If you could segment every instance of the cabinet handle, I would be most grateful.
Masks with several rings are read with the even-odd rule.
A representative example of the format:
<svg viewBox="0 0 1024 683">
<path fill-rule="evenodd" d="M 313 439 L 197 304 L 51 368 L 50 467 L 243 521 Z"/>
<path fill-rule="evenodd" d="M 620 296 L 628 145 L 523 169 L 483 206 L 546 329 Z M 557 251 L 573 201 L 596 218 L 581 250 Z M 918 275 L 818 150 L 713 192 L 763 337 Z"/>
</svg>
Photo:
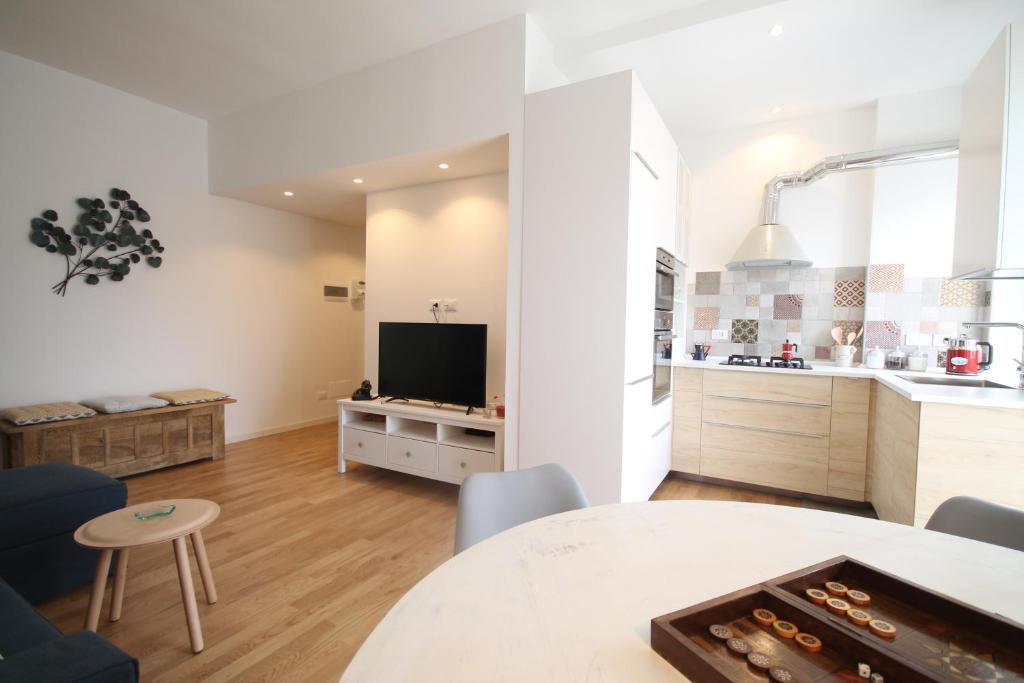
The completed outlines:
<svg viewBox="0 0 1024 683">
<path fill-rule="evenodd" d="M 466 464 L 463 460 L 461 463 L 460 461 L 460 468 L 466 469 Z"/>
<path fill-rule="evenodd" d="M 633 386 L 652 379 L 655 375 L 651 374 L 625 383 L 628 386 Z"/>
<path fill-rule="evenodd" d="M 359 441 L 361 442 L 357 442 L 357 447 L 362 448 L 363 446 L 363 442 Z"/>
<path fill-rule="evenodd" d="M 656 180 L 660 179 L 659 176 L 651 165 L 638 150 L 634 150 L 633 153 L 641 163 L 652 176 Z"/>
<path fill-rule="evenodd" d="M 790 435 L 821 439 L 828 439 L 830 434 L 817 434 L 798 432 L 782 429 L 775 429 L 759 427 L 754 427 L 739 425 L 710 421 L 703 421 L 702 424 L 709 424 L 734 429 L 748 431 L 773 433 Z"/>
<path fill-rule="evenodd" d="M 411 457 L 411 453 L 410 451 L 406 451 L 405 454 L 406 457 Z"/>
</svg>

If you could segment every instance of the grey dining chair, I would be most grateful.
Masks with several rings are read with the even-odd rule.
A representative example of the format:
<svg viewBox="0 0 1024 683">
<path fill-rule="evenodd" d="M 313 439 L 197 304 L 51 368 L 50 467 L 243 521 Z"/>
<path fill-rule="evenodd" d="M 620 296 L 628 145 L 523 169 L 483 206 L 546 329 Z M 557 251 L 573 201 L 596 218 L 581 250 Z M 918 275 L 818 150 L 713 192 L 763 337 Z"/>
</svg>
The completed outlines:
<svg viewBox="0 0 1024 683">
<path fill-rule="evenodd" d="M 1024 552 L 1024 510 L 1014 508 L 967 496 L 957 496 L 944 501 L 932 514 L 924 528 L 1006 547 Z"/>
<path fill-rule="evenodd" d="M 519 471 L 472 474 L 465 479 L 460 490 L 456 523 L 455 554 L 491 536 L 514 526 L 546 516 L 587 507 L 589 503 L 581 486 L 568 469 L 558 464 L 546 464 Z"/>
</svg>

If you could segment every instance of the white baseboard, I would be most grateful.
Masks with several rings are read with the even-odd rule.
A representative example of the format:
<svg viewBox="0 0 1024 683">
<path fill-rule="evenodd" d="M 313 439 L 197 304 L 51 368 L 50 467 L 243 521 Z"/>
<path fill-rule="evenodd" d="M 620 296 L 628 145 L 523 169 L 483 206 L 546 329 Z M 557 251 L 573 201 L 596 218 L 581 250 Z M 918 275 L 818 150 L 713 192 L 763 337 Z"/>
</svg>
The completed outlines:
<svg viewBox="0 0 1024 683">
<path fill-rule="evenodd" d="M 225 444 L 231 444 L 286 432 L 317 425 L 329 423 L 337 421 L 337 416 L 329 416 L 290 424 L 249 433 L 233 435 L 225 437 Z"/>
</svg>

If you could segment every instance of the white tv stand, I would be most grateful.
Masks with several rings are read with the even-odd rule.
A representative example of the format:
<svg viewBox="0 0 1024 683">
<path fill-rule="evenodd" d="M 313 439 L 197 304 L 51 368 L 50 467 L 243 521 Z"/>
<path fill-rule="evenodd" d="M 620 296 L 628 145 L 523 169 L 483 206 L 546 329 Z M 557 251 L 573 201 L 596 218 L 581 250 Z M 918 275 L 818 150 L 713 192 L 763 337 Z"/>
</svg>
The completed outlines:
<svg viewBox="0 0 1024 683">
<path fill-rule="evenodd" d="M 338 472 L 346 472 L 346 459 L 420 476 L 458 484 L 470 473 L 503 470 L 504 419 L 465 413 L 465 408 L 439 407 L 420 401 L 384 403 L 382 399 L 364 401 L 338 400 L 339 421 Z M 486 435 L 465 434 L 467 428 L 490 432 Z"/>
</svg>

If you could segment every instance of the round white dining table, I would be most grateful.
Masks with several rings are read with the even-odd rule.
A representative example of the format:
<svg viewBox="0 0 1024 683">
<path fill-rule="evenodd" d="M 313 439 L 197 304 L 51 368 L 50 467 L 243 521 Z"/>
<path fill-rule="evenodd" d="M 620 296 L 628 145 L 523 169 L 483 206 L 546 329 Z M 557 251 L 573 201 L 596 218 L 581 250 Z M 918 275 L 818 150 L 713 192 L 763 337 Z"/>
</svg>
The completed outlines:
<svg viewBox="0 0 1024 683">
<path fill-rule="evenodd" d="M 346 683 L 369 681 L 530 681 L 682 681 L 686 679 L 650 647 L 650 619 L 843 554 L 939 592 L 1022 623 L 1024 617 L 1024 553 L 927 530 L 854 516 L 792 507 L 714 501 L 661 501 L 594 507 L 539 519 L 493 536 L 445 562 L 406 593 L 377 626 L 350 663 L 342 679 Z"/>
</svg>

